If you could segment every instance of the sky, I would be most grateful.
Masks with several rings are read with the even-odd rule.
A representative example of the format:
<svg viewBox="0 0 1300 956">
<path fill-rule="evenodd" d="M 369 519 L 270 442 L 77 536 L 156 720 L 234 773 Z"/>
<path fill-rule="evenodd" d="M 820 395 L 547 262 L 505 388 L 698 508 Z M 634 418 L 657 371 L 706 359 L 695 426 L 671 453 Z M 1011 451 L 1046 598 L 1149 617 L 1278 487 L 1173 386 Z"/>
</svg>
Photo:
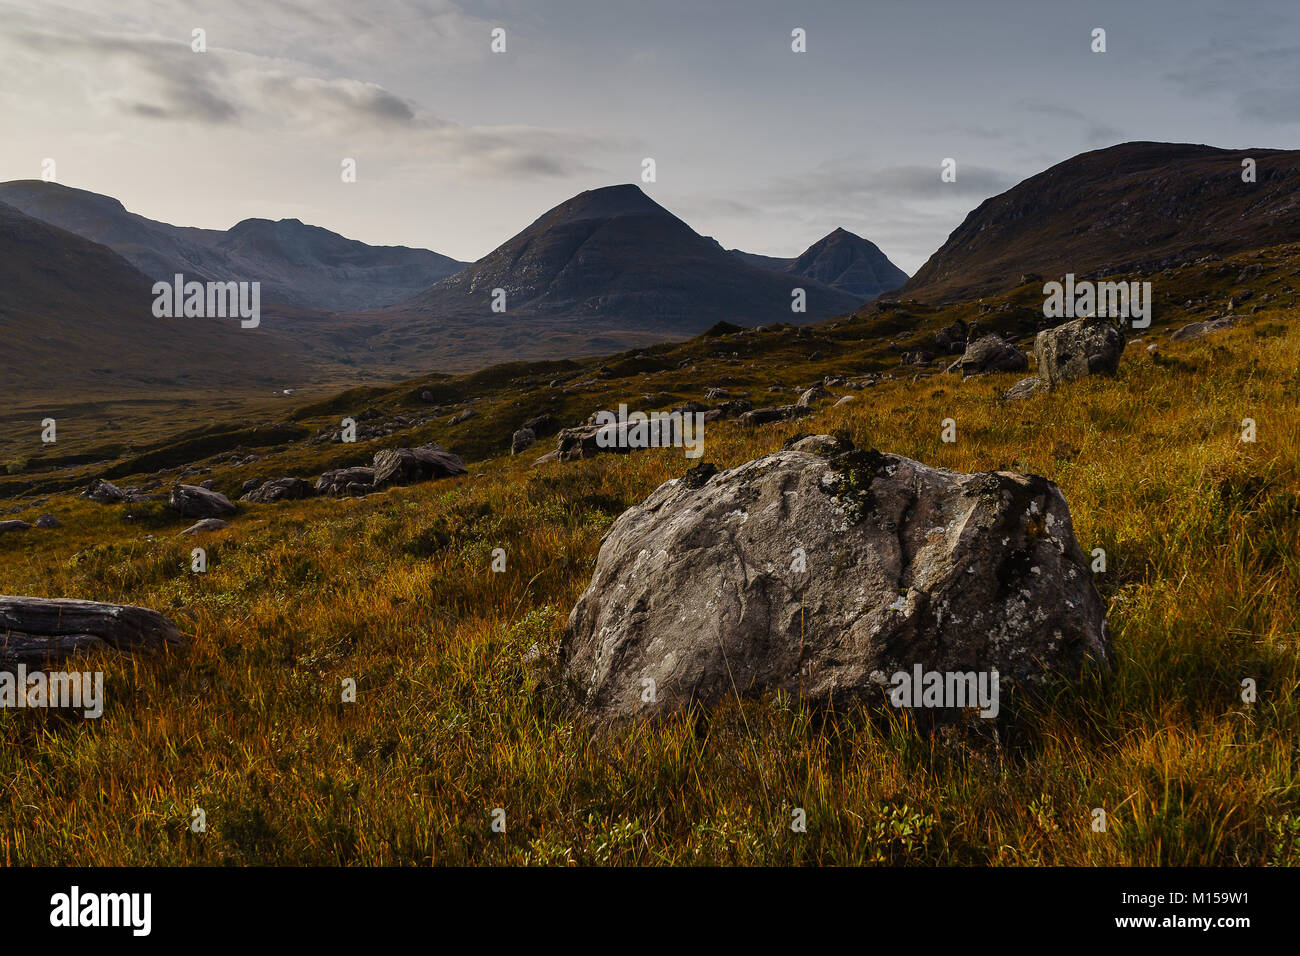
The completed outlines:
<svg viewBox="0 0 1300 956">
<path fill-rule="evenodd" d="M 870 239 L 910 275 L 981 201 L 1079 152 L 1133 140 L 1205 143 L 1229 148 L 1300 146 L 1300 4 L 1292 0 L 1107 0 L 481 0 L 223 0 L 201 3 L 172 0 L 0 0 L 0 180 L 39 178 L 52 158 L 56 182 L 114 196 L 135 213 L 180 225 L 226 228 L 245 218 L 297 218 L 373 244 L 425 247 L 467 261 L 482 257 L 553 206 L 585 189 L 632 181 L 701 233 L 750 252 L 791 257 L 839 226 Z M 941 181 L 941 164 L 956 160 L 956 182 Z M 1095 28 L 1105 29 L 1106 52 L 1092 52 Z M 356 160 L 356 182 L 343 182 L 344 160 Z M 655 182 L 641 181 L 645 158 L 655 161 Z M 504 30 L 505 53 L 491 50 L 495 29 Z M 791 49 L 796 28 L 806 35 L 806 52 Z M 207 52 L 193 51 L 195 29 L 203 29 Z"/>
</svg>

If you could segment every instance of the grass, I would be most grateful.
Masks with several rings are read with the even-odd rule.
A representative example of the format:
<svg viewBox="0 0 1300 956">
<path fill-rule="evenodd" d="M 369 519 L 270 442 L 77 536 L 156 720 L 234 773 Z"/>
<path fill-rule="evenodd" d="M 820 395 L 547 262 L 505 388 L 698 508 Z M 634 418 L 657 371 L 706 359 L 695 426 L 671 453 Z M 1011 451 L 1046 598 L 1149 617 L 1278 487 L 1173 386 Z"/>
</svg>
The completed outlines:
<svg viewBox="0 0 1300 956">
<path fill-rule="evenodd" d="M 931 730 L 857 711 L 815 715 L 787 698 L 729 701 L 704 722 L 682 717 L 599 733 L 571 709 L 548 653 L 588 580 L 602 533 L 619 512 L 692 464 L 672 449 L 530 468 L 531 456 L 485 456 L 463 477 L 346 501 L 322 500 L 247 507 L 230 529 L 197 540 L 174 536 L 185 523 L 164 513 L 125 523 L 124 510 L 53 493 L 17 516 L 55 513 L 63 527 L 0 537 L 0 591 L 140 604 L 164 612 L 195 638 L 189 656 L 159 662 L 88 656 L 74 666 L 105 671 L 107 710 L 97 722 L 53 712 L 0 710 L 0 864 L 698 864 L 1293 865 L 1300 863 L 1300 711 L 1296 691 L 1300 612 L 1300 327 L 1282 310 L 1202 341 L 1128 351 L 1117 378 L 1085 380 L 1017 405 L 999 401 L 1015 377 L 890 379 L 806 420 L 745 431 L 730 421 L 709 426 L 705 459 L 725 468 L 777 449 L 790 435 L 846 429 L 857 443 L 961 471 L 1013 468 L 1049 476 L 1064 490 L 1082 548 L 1107 552 L 1097 583 L 1105 598 L 1118 668 L 1060 692 L 994 735 Z M 562 406 L 568 418 L 650 389 L 676 401 L 732 377 L 736 394 L 775 403 L 765 384 L 811 379 L 853 362 L 845 350 L 820 360 L 732 364 L 729 353 L 783 332 L 665 346 L 699 353 L 689 377 L 674 360 L 652 375 L 576 389 L 490 380 L 482 402 L 494 436 L 543 404 Z M 291 446 L 275 459 L 287 472 L 320 465 L 317 448 Z M 218 487 L 237 486 L 247 472 L 216 465 Z M 866 338 L 875 318 L 855 320 L 835 335 Z M 189 573 L 191 547 L 208 549 L 209 572 Z M 822 330 L 817 345 L 781 338 L 781 350 L 829 350 Z M 942 419 L 957 421 L 957 442 L 940 441 Z M 506 549 L 507 571 L 491 572 L 492 549 Z M 340 702 L 343 680 L 356 681 L 357 702 Z M 1242 442 L 1242 419 L 1257 421 L 1257 441 Z M 795 808 L 806 811 L 807 832 L 791 831 Z M 1106 811 L 1106 832 L 1092 831 L 1093 808 Z M 1242 702 L 1243 679 L 1257 682 L 1257 700 Z M 205 812 L 206 832 L 191 832 L 193 809 Z M 505 810 L 505 833 L 493 832 L 493 809 Z"/>
</svg>

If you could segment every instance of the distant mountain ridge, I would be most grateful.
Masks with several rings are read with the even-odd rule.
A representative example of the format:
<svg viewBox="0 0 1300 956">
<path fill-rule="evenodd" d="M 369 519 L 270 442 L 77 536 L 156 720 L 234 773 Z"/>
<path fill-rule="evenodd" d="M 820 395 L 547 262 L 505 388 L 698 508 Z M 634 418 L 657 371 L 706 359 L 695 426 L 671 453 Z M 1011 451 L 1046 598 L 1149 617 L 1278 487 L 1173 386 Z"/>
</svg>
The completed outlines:
<svg viewBox="0 0 1300 956">
<path fill-rule="evenodd" d="M 1132 142 L 1075 156 L 1025 180 L 1009 190 L 980 204 L 900 291 L 902 297 L 937 302 L 973 298 L 1015 287 L 1027 272 L 1057 278 L 1067 272 L 1083 275 L 1142 269 L 1151 271 L 1212 254 L 1229 254 L 1295 240 L 1300 233 L 1300 151 L 1265 149 L 1222 149 L 1203 145 Z M 1256 182 L 1244 182 L 1242 161 L 1254 159 Z"/>
<path fill-rule="evenodd" d="M 305 308 L 335 310 L 361 310 L 378 308 L 394 303 L 463 268 L 466 263 L 423 249 L 372 246 L 296 220 L 246 219 L 226 231 L 174 226 L 131 213 L 116 199 L 83 190 L 34 180 L 0 183 L 0 200 L 32 217 L 112 248 L 152 279 L 170 281 L 176 272 L 201 281 L 261 281 L 264 300 Z"/>
<path fill-rule="evenodd" d="M 908 278 L 907 274 L 891 262 L 875 244 L 842 228 L 837 228 L 795 258 L 780 258 L 745 252 L 736 248 L 728 252 L 752 266 L 813 279 L 824 284 L 864 299 L 871 299 L 885 292 L 899 288 Z"/>
<path fill-rule="evenodd" d="M 807 323 L 855 310 L 864 299 L 820 282 L 749 265 L 700 234 L 629 183 L 586 191 L 556 206 L 478 262 L 393 308 L 393 312 L 447 319 L 476 319 L 486 325 L 553 318 L 580 319 L 611 328 L 654 328 L 673 335 L 698 333 L 721 320 L 755 326 L 783 322 Z M 505 313 L 493 314 L 490 306 L 494 289 L 505 290 Z M 792 294 L 797 287 L 805 290 L 806 312 L 792 312 Z"/>
<path fill-rule="evenodd" d="M 284 386 L 303 373 L 303 364 L 288 343 L 239 327 L 238 321 L 203 319 L 158 319 L 153 314 L 152 279 L 109 248 L 29 216 L 0 201 L 0 337 L 4 342 L 0 372 L 1 385 L 61 393 L 73 388 L 77 394 L 141 385 L 159 388 L 259 384 Z"/>
</svg>

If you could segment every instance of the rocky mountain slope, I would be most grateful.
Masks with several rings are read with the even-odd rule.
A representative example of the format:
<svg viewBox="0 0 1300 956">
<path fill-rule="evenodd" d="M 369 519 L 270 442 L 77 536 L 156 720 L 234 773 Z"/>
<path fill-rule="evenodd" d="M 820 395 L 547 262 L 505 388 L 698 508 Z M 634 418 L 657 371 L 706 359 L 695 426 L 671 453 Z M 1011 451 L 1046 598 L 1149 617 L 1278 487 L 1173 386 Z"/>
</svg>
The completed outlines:
<svg viewBox="0 0 1300 956">
<path fill-rule="evenodd" d="M 955 301 L 1015 287 L 1023 275 L 1035 273 L 1051 279 L 1070 271 L 1079 276 L 1143 269 L 1152 271 L 1211 255 L 1246 251 L 1294 240 L 1300 233 L 1300 151 L 1261 149 L 1221 149 L 1203 145 L 1133 142 L 1075 156 L 980 204 L 917 273 L 902 288 L 900 296 L 925 301 Z M 1243 161 L 1254 159 L 1256 182 L 1243 182 Z"/>
</svg>

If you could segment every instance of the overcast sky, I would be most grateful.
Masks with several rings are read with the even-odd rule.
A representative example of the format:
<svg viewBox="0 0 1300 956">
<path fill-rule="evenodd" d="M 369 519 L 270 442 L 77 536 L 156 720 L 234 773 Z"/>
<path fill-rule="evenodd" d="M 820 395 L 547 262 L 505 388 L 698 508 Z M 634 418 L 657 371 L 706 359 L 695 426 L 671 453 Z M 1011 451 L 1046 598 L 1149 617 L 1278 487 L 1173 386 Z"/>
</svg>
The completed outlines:
<svg viewBox="0 0 1300 956">
<path fill-rule="evenodd" d="M 794 0 L 383 0 L 219 0 L 203 3 L 162 0 L 0 0 L 0 180 L 39 177 L 44 158 L 55 159 L 58 182 L 118 197 L 132 211 L 177 224 L 225 228 L 246 217 L 297 218 L 375 244 L 419 245 L 465 260 L 478 259 L 555 204 L 584 189 L 640 180 L 642 158 L 655 158 L 658 180 L 642 188 L 700 232 L 747 251 L 790 257 L 839 225 L 875 241 L 903 270 L 914 272 L 978 202 L 1078 152 L 1131 140 L 1197 142 L 1228 147 L 1296 147 L 1300 129 L 1300 4 L 1293 0 L 1116 0 Z M 957 160 L 957 183 L 940 182 L 940 163 Z M 340 181 L 345 156 L 357 161 L 357 183 Z M 1090 52 L 1095 27 L 1106 29 L 1107 53 Z M 806 30 L 807 53 L 790 50 L 794 28 Z M 193 29 L 206 30 L 207 53 L 191 51 Z M 506 53 L 489 49 L 495 27 L 506 30 Z"/>
</svg>

